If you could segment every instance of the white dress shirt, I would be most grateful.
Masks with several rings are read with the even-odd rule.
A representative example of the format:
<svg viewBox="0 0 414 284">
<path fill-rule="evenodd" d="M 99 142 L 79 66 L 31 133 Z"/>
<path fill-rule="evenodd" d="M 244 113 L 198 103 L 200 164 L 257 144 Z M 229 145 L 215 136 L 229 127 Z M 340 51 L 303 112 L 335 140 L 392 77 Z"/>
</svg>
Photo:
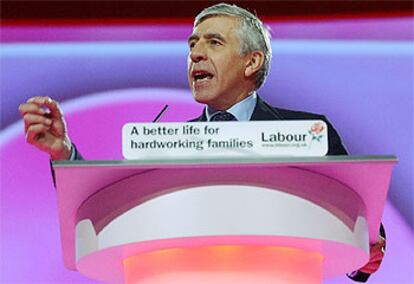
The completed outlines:
<svg viewBox="0 0 414 284">
<path fill-rule="evenodd" d="M 237 120 L 238 121 L 249 121 L 253 113 L 257 100 L 257 96 L 256 92 L 253 92 L 253 94 L 247 97 L 243 100 L 237 103 L 227 110 L 225 111 L 232 114 Z M 211 121 L 211 119 L 214 115 L 216 113 L 221 111 L 219 111 L 209 107 L 206 107 L 205 110 L 207 121 Z"/>
</svg>

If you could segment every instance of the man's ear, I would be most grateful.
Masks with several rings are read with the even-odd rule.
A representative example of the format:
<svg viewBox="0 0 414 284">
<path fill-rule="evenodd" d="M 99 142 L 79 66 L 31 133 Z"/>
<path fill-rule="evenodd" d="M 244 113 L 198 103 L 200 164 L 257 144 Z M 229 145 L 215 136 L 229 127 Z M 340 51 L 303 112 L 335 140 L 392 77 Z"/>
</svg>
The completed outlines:
<svg viewBox="0 0 414 284">
<path fill-rule="evenodd" d="M 254 51 L 249 54 L 247 63 L 246 64 L 245 75 L 246 77 L 250 77 L 256 73 L 262 67 L 264 63 L 264 53 L 260 51 Z"/>
</svg>

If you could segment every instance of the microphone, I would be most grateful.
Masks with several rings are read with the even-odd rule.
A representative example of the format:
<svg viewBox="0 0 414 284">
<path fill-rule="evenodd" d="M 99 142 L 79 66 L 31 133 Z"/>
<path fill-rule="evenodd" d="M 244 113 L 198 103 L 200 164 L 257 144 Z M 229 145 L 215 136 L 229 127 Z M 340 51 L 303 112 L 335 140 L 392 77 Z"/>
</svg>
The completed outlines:
<svg viewBox="0 0 414 284">
<path fill-rule="evenodd" d="M 161 117 L 166 111 L 168 109 L 168 105 L 165 105 L 164 107 L 152 122 L 155 123 L 159 121 Z"/>
</svg>

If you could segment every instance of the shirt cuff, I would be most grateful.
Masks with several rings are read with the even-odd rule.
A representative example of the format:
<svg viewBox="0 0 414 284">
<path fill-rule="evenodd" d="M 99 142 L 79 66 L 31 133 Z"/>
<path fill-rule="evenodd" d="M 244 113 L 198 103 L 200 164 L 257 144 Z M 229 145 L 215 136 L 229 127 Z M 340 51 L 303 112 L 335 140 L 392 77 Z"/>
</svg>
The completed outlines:
<svg viewBox="0 0 414 284">
<path fill-rule="evenodd" d="M 76 156 L 76 152 L 72 144 L 71 147 L 71 153 L 68 160 L 73 161 L 75 160 Z"/>
</svg>

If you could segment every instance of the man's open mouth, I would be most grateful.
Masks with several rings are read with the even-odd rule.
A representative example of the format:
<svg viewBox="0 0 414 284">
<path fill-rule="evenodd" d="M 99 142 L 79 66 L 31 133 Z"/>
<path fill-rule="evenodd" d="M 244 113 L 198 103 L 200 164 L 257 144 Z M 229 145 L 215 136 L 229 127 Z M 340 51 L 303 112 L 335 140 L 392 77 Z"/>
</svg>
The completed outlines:
<svg viewBox="0 0 414 284">
<path fill-rule="evenodd" d="M 194 71 L 192 74 L 195 82 L 201 82 L 209 80 L 213 78 L 213 75 L 210 73 L 206 71 Z"/>
</svg>

